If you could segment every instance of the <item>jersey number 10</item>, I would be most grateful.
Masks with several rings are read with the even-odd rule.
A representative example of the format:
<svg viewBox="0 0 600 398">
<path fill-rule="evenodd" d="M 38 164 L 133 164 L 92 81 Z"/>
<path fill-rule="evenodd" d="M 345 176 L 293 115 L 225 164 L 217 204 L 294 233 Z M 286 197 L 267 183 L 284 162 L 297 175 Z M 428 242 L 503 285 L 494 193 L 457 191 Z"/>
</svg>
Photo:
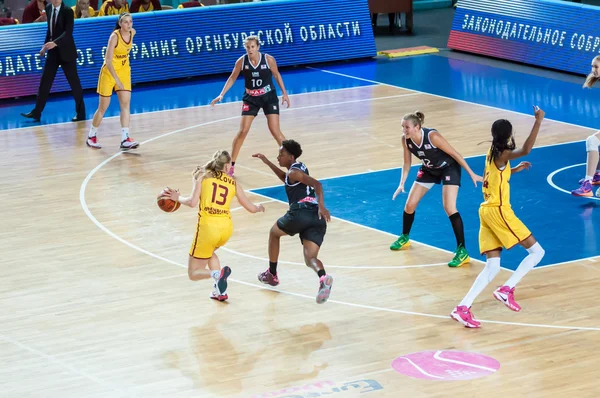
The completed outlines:
<svg viewBox="0 0 600 398">
<path fill-rule="evenodd" d="M 261 79 L 252 79 L 252 87 L 258 87 L 262 86 L 263 80 Z"/>
<path fill-rule="evenodd" d="M 226 203 L 228 192 L 228 187 L 227 187 L 223 185 L 218 185 L 214 182 L 212 183 L 213 187 L 213 190 L 211 202 L 216 204 L 219 205 L 223 205 Z M 219 191 L 219 195 L 218 195 L 220 199 L 218 201 L 217 198 L 217 191 Z"/>
</svg>

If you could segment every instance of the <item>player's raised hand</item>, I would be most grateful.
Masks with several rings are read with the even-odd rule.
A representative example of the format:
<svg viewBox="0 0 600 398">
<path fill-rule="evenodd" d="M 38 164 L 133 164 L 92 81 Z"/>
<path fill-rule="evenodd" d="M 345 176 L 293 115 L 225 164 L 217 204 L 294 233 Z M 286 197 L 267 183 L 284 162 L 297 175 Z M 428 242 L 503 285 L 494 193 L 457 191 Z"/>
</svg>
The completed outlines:
<svg viewBox="0 0 600 398">
<path fill-rule="evenodd" d="M 534 113 L 536 120 L 541 121 L 543 120 L 545 116 L 545 112 L 537 106 L 534 106 Z"/>
</svg>

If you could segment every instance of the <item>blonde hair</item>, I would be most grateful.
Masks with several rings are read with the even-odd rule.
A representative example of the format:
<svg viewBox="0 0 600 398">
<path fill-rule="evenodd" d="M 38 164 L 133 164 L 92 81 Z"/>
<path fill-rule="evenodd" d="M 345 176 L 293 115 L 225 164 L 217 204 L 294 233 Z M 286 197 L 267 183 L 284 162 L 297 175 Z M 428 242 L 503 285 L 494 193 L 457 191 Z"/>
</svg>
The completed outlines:
<svg viewBox="0 0 600 398">
<path fill-rule="evenodd" d="M 245 40 L 244 41 L 244 47 L 248 41 L 255 41 L 255 42 L 257 46 L 260 46 L 260 44 L 258 36 L 252 35 L 251 36 L 247 36 Z"/>
<path fill-rule="evenodd" d="M 591 88 L 599 79 L 600 81 L 600 77 L 595 77 L 591 72 L 586 78 L 585 82 L 583 86 L 585 88 Z M 599 62 L 600 62 L 600 56 L 596 56 L 592 61 L 592 63 Z"/>
<path fill-rule="evenodd" d="M 214 153 L 212 160 L 207 163 L 203 166 L 199 166 L 193 171 L 193 176 L 196 180 L 207 177 L 219 177 L 223 172 L 226 164 L 230 163 L 232 159 L 228 151 L 224 150 L 221 150 Z"/>
<path fill-rule="evenodd" d="M 124 17 L 128 17 L 132 18 L 132 15 L 128 12 L 124 12 L 120 14 L 116 22 L 115 30 L 117 30 L 121 29 L 121 22 Z"/>
<path fill-rule="evenodd" d="M 423 125 L 425 119 L 425 115 L 421 112 L 417 110 L 418 111 L 404 115 L 403 120 L 410 121 L 413 125 L 414 126 L 422 126 L 422 123 Z"/>
</svg>

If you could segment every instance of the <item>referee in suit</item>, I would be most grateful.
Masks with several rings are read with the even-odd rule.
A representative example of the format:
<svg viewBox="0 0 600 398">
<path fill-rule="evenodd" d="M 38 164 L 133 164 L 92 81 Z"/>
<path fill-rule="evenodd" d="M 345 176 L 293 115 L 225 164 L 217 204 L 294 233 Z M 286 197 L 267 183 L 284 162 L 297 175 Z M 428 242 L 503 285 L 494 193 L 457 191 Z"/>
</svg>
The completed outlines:
<svg viewBox="0 0 600 398">
<path fill-rule="evenodd" d="M 82 88 L 77 71 L 77 52 L 73 37 L 74 19 L 73 9 L 62 4 L 62 0 L 52 0 L 45 8 L 48 26 L 44 45 L 40 51 L 40 56 L 48 53 L 43 70 L 35 107 L 31 112 L 21 115 L 38 122 L 44 109 L 56 75 L 59 65 L 61 66 L 71 88 L 76 105 L 76 115 L 71 121 L 81 121 L 86 119 L 85 107 Z"/>
</svg>

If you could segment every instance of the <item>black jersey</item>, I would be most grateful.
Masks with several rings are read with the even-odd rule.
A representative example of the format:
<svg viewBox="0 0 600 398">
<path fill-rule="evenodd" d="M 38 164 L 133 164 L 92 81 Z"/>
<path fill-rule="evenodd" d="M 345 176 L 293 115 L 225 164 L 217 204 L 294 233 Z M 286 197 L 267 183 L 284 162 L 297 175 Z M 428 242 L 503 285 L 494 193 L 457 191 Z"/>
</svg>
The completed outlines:
<svg viewBox="0 0 600 398">
<path fill-rule="evenodd" d="M 289 173 L 293 170 L 298 170 L 303 173 L 309 175 L 306 165 L 300 162 L 294 162 L 286 174 L 285 181 L 285 188 L 290 206 L 300 203 L 305 203 L 317 205 L 318 201 L 314 190 L 315 189 L 298 181 L 291 183 L 288 180 Z"/>
<path fill-rule="evenodd" d="M 436 129 L 422 128 L 421 131 L 422 136 L 421 145 L 417 145 L 412 139 L 406 139 L 406 143 L 410 152 L 421 160 L 424 167 L 432 169 L 439 169 L 444 168 L 456 162 L 450 155 L 434 146 L 429 139 L 429 133 Z"/>
<path fill-rule="evenodd" d="M 260 53 L 259 61 L 257 65 L 253 65 L 250 60 L 248 54 L 244 55 L 242 63 L 242 70 L 245 81 L 245 87 L 249 96 L 260 96 L 276 90 L 273 82 L 271 70 L 267 61 L 267 54 Z"/>
</svg>

